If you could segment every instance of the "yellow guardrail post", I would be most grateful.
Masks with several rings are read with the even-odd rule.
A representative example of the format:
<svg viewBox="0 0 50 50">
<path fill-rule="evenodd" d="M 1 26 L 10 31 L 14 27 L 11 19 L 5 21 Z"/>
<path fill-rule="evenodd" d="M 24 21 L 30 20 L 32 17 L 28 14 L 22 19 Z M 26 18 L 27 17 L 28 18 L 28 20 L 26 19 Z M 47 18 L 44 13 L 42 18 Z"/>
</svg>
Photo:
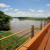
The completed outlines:
<svg viewBox="0 0 50 50">
<path fill-rule="evenodd" d="M 31 39 L 34 35 L 34 25 L 30 26 L 32 27 L 31 30 Z"/>
</svg>

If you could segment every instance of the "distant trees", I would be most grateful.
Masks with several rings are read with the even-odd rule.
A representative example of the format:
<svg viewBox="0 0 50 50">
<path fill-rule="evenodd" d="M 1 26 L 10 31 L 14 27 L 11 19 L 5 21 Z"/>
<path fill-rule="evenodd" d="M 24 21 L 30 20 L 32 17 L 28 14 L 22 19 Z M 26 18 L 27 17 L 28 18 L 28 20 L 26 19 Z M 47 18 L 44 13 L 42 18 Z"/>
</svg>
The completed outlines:
<svg viewBox="0 0 50 50">
<path fill-rule="evenodd" d="M 34 17 L 16 17 L 20 20 L 46 20 L 46 18 Z"/>
<path fill-rule="evenodd" d="M 9 21 L 13 18 L 12 17 L 5 14 L 3 13 L 5 12 L 0 11 L 0 31 L 3 30 L 9 30 L 10 29 L 9 25 Z"/>
</svg>

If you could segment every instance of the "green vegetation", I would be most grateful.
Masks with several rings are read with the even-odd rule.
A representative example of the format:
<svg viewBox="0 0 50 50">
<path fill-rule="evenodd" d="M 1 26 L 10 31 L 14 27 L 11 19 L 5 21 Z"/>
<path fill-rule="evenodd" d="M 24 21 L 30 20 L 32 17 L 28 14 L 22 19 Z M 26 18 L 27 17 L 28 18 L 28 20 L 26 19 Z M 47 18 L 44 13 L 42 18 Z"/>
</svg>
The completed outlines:
<svg viewBox="0 0 50 50">
<path fill-rule="evenodd" d="M 36 27 L 33 29 L 37 30 L 40 30 L 40 27 Z"/>
<path fill-rule="evenodd" d="M 3 13 L 5 12 L 0 11 L 0 31 L 5 30 L 9 30 L 10 29 L 9 22 L 12 18 L 12 17 L 5 14 Z"/>
<path fill-rule="evenodd" d="M 13 36 L 1 41 L 1 47 L 14 40 L 20 37 L 16 35 L 14 36 Z M 13 43 L 2 49 L 3 50 L 8 50 L 19 43 L 20 42 L 26 38 L 27 37 L 23 37 Z M 9 35 L 12 35 L 13 33 L 5 31 L 0 31 L 0 37 L 3 38 Z M 30 38 L 27 38 L 24 42 L 17 46 L 16 47 L 16 48 L 20 46 L 22 44 Z"/>
<path fill-rule="evenodd" d="M 34 17 L 15 17 L 13 18 L 18 18 L 20 20 L 46 20 L 46 18 Z"/>
</svg>

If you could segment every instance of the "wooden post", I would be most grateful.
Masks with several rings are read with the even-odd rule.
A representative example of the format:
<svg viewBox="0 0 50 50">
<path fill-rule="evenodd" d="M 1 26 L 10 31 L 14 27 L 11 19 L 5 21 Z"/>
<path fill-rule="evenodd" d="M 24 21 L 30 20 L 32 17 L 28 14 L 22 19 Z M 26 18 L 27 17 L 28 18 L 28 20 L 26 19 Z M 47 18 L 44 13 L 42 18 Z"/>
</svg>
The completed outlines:
<svg viewBox="0 0 50 50">
<path fill-rule="evenodd" d="M 31 30 L 31 39 L 34 35 L 34 25 L 30 26 L 32 27 Z"/>
<path fill-rule="evenodd" d="M 1 50 L 1 39 L 0 41 L 0 50 Z"/>
<path fill-rule="evenodd" d="M 42 22 L 41 20 L 40 29 L 41 31 L 42 28 Z"/>
<path fill-rule="evenodd" d="M 44 21 L 44 28 L 46 24 L 46 21 Z"/>
</svg>

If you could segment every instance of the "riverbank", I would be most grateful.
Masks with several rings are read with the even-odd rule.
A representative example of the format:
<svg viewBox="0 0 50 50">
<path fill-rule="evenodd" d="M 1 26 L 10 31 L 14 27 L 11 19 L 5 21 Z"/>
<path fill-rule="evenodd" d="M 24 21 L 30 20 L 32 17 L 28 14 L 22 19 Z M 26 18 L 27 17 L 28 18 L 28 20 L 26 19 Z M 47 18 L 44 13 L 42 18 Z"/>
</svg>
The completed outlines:
<svg viewBox="0 0 50 50">
<path fill-rule="evenodd" d="M 20 20 L 46 20 L 48 18 L 44 18 L 36 17 L 12 17 L 14 18 L 18 18 Z"/>
</svg>

